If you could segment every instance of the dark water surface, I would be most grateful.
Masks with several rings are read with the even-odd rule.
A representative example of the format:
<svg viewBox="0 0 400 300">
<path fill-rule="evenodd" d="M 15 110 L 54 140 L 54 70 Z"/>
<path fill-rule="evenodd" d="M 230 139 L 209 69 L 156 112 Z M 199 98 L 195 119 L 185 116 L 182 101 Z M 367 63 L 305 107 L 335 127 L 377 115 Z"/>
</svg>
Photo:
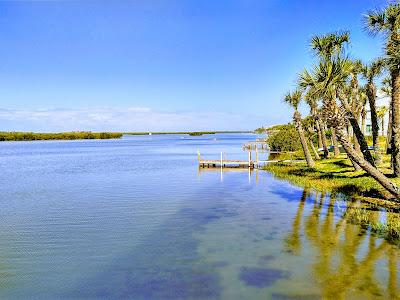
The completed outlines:
<svg viewBox="0 0 400 300">
<path fill-rule="evenodd" d="M 399 248 L 351 221 L 358 204 L 350 205 L 338 196 L 305 191 L 262 171 L 199 171 L 197 165 L 197 148 L 207 157 L 218 159 L 220 151 L 226 151 L 229 158 L 248 158 L 241 148 L 241 144 L 257 137 L 245 134 L 191 136 L 176 135 L 150 136 L 126 136 L 120 140 L 25 142 L 4 142 L 0 144 L 0 208 L 0 298 L 79 299 L 95 298 L 154 299 L 317 299 L 322 298 L 379 299 L 396 298 L 399 294 Z M 367 217 L 378 220 L 389 217 L 383 211 L 369 210 Z"/>
</svg>

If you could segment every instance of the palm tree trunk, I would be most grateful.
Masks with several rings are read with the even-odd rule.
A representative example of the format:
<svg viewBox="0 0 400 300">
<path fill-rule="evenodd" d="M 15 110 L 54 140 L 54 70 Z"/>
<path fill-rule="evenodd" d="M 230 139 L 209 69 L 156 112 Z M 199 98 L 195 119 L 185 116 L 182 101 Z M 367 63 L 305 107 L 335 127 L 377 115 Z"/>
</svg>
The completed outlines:
<svg viewBox="0 0 400 300">
<path fill-rule="evenodd" d="M 366 118 L 367 114 L 366 113 L 366 108 L 364 104 L 361 114 L 362 119 L 361 124 L 361 129 L 363 134 L 365 135 L 366 127 Z"/>
<path fill-rule="evenodd" d="M 359 146 L 363 156 L 372 166 L 375 166 L 375 164 L 372 156 L 368 148 L 368 145 L 363 134 L 362 133 L 357 121 L 353 114 L 349 111 L 349 119 L 350 123 L 352 126 L 353 132 L 356 138 L 355 139 L 355 145 Z"/>
<path fill-rule="evenodd" d="M 304 154 L 307 164 L 307 166 L 313 168 L 315 165 L 315 163 L 312 157 L 308 147 L 303 128 L 302 127 L 301 120 L 301 116 L 299 112 L 297 111 L 296 110 L 293 117 L 295 125 L 298 131 L 303 150 Z"/>
<path fill-rule="evenodd" d="M 390 103 L 389 111 L 389 115 L 387 131 L 386 146 L 386 154 L 391 154 L 391 150 L 392 130 L 392 104 Z"/>
<path fill-rule="evenodd" d="M 350 160 L 353 166 L 355 171 L 359 171 L 363 169 L 352 159 L 352 158 L 348 156 L 348 157 Z"/>
<path fill-rule="evenodd" d="M 338 138 L 346 152 L 348 156 L 360 166 L 363 170 L 377 181 L 388 191 L 398 199 L 400 196 L 400 192 L 399 188 L 388 179 L 384 174 L 371 164 L 354 150 L 346 136 L 345 131 L 341 128 L 336 128 L 336 131 Z"/>
<path fill-rule="evenodd" d="M 353 140 L 354 148 L 357 152 L 361 154 L 362 152 L 361 153 L 361 148 L 357 138 L 353 130 Z"/>
<path fill-rule="evenodd" d="M 316 149 L 313 143 L 312 139 L 309 139 L 309 142 L 312 150 L 314 154 L 314 156 L 316 160 L 320 160 L 320 157 L 317 150 Z"/>
<path fill-rule="evenodd" d="M 385 125 L 384 116 L 382 116 L 381 122 L 382 132 L 381 130 L 381 135 L 384 136 L 385 135 L 384 132 Z"/>
<path fill-rule="evenodd" d="M 347 120 L 345 129 L 346 127 L 347 139 L 350 141 L 354 141 L 354 148 L 357 152 L 361 154 L 360 149 L 360 145 L 358 145 L 358 142 L 357 142 L 355 137 L 353 137 L 353 127 L 351 127 L 350 122 Z M 347 154 L 347 156 L 350 160 L 351 164 L 353 165 L 354 171 L 361 171 L 361 167 L 353 160 Z M 356 148 L 356 142 L 358 146 L 358 151 Z"/>
<path fill-rule="evenodd" d="M 375 161 L 378 166 L 381 162 L 381 156 L 380 154 L 378 141 L 379 131 L 378 118 L 376 108 L 376 89 L 373 83 L 368 83 L 367 86 L 367 96 L 369 101 L 370 107 L 371 120 L 372 130 L 372 135 L 373 145 L 375 156 Z"/>
<path fill-rule="evenodd" d="M 400 175 L 400 116 L 400 70 L 394 70 L 391 72 L 392 82 L 392 150 L 393 170 L 394 176 L 399 177 Z"/>
<path fill-rule="evenodd" d="M 356 148 L 360 147 L 361 152 L 365 159 L 373 166 L 375 166 L 375 164 L 372 156 L 368 148 L 368 145 L 365 139 L 365 136 L 363 135 L 358 123 L 357 117 L 357 113 L 355 108 L 350 107 L 349 102 L 348 104 L 347 98 L 342 92 L 339 96 L 339 97 L 346 111 L 347 116 L 346 116 L 351 125 L 354 134 L 356 138 L 354 142 Z M 359 143 L 356 143 L 356 139 L 357 141 Z"/>
<path fill-rule="evenodd" d="M 323 148 L 322 137 L 321 129 L 320 126 L 319 121 L 317 118 L 315 121 L 316 131 L 317 129 L 318 143 L 318 148 Z"/>
<path fill-rule="evenodd" d="M 324 158 L 328 158 L 329 154 L 329 152 L 327 142 L 326 135 L 323 124 L 320 123 L 321 136 L 322 140 L 324 156 Z"/>
<path fill-rule="evenodd" d="M 338 146 L 337 135 L 336 137 L 336 132 L 335 128 L 331 127 L 332 137 L 333 144 L 334 148 L 334 156 L 336 156 L 340 155 L 340 151 Z"/>
<path fill-rule="evenodd" d="M 367 86 L 367 96 L 369 101 L 371 118 L 372 132 L 373 145 L 374 149 L 377 149 L 378 145 L 378 139 L 379 131 L 378 118 L 376 108 L 376 91 L 375 86 L 371 83 L 370 82 Z"/>
</svg>

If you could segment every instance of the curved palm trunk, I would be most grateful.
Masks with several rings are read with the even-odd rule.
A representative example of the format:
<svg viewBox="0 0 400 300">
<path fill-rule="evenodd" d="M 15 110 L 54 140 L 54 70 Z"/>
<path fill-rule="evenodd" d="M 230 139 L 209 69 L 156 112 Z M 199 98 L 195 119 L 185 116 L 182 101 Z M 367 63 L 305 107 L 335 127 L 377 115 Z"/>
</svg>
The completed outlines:
<svg viewBox="0 0 400 300">
<path fill-rule="evenodd" d="M 378 141 L 379 131 L 378 118 L 376 108 L 376 89 L 373 83 L 369 82 L 367 85 L 367 91 L 366 89 L 367 96 L 369 101 L 371 118 L 372 132 L 372 136 L 373 144 L 375 155 L 375 160 L 378 165 L 381 163 L 381 157 L 379 149 Z"/>
<path fill-rule="evenodd" d="M 329 156 L 329 152 L 327 142 L 326 134 L 324 128 L 324 127 L 321 123 L 319 124 L 321 132 L 321 137 L 323 146 L 324 158 L 328 158 Z"/>
<path fill-rule="evenodd" d="M 316 118 L 315 122 L 315 126 L 317 131 L 318 143 L 318 148 L 323 148 L 322 137 L 321 129 L 319 123 L 319 122 Z"/>
<path fill-rule="evenodd" d="M 299 112 L 297 111 L 296 110 L 293 117 L 295 125 L 298 131 L 303 150 L 308 167 L 314 167 L 315 165 L 315 163 L 310 153 L 307 143 L 302 126 L 301 121 L 301 116 Z"/>
<path fill-rule="evenodd" d="M 377 168 L 372 165 L 355 151 L 348 140 L 344 131 L 342 128 L 336 128 L 338 138 L 349 157 L 354 161 L 365 171 L 372 177 L 377 181 L 388 191 L 394 196 L 398 199 L 400 196 L 400 191 L 398 187 L 393 183 L 381 172 Z"/>
<path fill-rule="evenodd" d="M 340 152 L 338 144 L 337 135 L 336 137 L 336 132 L 335 128 L 332 127 L 331 129 L 332 133 L 332 140 L 334 148 L 334 156 L 338 156 L 340 153 Z"/>
<path fill-rule="evenodd" d="M 373 166 L 375 166 L 374 160 L 368 148 L 368 145 L 362 132 L 359 126 L 355 109 L 350 107 L 346 97 L 342 92 L 339 96 L 339 98 L 347 112 L 347 116 L 346 116 L 348 120 L 349 121 L 356 139 L 357 139 L 357 143 L 355 140 L 355 147 L 359 146 L 362 154 L 367 161 Z M 335 102 L 336 98 L 334 98 Z"/>
<path fill-rule="evenodd" d="M 378 139 L 379 131 L 378 118 L 376 108 L 376 90 L 375 86 L 371 83 L 368 83 L 367 87 L 367 91 L 366 91 L 369 102 L 370 108 L 371 120 L 372 130 L 372 134 L 373 144 L 374 148 L 378 146 Z"/>
<path fill-rule="evenodd" d="M 394 176 L 399 177 L 400 175 L 400 115 L 400 70 L 394 70 L 391 72 L 392 82 L 392 154 L 393 170 Z"/>
<path fill-rule="evenodd" d="M 372 156 L 369 150 L 368 149 L 368 145 L 363 134 L 362 133 L 357 121 L 353 115 L 351 114 L 349 118 L 350 124 L 352 125 L 354 136 L 355 134 L 355 145 L 359 145 L 360 149 L 361 152 L 365 159 L 373 166 L 375 166 L 375 164 Z"/>
<path fill-rule="evenodd" d="M 361 129 L 363 134 L 365 135 L 366 127 L 366 115 L 367 117 L 366 108 L 364 104 L 361 114 Z"/>
<path fill-rule="evenodd" d="M 320 156 L 319 156 L 318 152 L 315 147 L 312 140 L 310 139 L 309 138 L 309 142 L 312 150 L 314 154 L 314 156 L 316 160 L 320 160 Z"/>
<path fill-rule="evenodd" d="M 353 166 L 355 171 L 359 171 L 363 169 L 352 159 L 352 158 L 348 156 L 348 157 L 350 160 Z"/>
</svg>

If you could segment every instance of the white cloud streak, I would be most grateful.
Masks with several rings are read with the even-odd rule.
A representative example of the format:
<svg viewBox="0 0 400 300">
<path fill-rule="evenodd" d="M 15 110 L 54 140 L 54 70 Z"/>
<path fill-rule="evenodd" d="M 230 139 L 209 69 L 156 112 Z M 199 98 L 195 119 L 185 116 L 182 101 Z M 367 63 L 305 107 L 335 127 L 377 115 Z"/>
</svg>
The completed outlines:
<svg viewBox="0 0 400 300">
<path fill-rule="evenodd" d="M 265 123 L 260 117 L 238 114 L 214 112 L 164 112 L 154 111 L 145 107 L 129 107 L 127 108 L 98 108 L 76 109 L 38 109 L 34 110 L 24 109 L 18 110 L 0 109 L 0 130 L 7 131 L 26 131 L 49 132 L 82 130 L 99 131 L 175 131 L 198 130 L 215 130 L 252 129 Z"/>
</svg>

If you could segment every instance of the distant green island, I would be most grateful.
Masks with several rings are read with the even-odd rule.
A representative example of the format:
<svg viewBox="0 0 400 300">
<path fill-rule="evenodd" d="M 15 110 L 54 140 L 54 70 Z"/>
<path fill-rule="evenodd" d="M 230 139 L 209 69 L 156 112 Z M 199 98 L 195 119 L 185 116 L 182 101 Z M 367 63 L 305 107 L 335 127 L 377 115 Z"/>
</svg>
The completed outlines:
<svg viewBox="0 0 400 300">
<path fill-rule="evenodd" d="M 51 133 L 45 133 L 23 132 L 0 132 L 0 141 L 23 141 L 46 140 L 70 140 L 93 139 L 113 139 L 122 137 L 123 133 L 109 132 L 73 132 Z"/>
<path fill-rule="evenodd" d="M 134 135 L 156 135 L 175 134 L 182 134 L 194 136 L 200 136 L 206 134 L 220 134 L 227 133 L 225 134 L 234 133 L 250 133 L 253 131 L 192 131 L 194 132 L 186 131 L 179 131 L 175 132 L 127 132 L 123 134 Z"/>
<path fill-rule="evenodd" d="M 124 133 L 120 132 L 100 132 L 80 131 L 72 132 L 50 133 L 22 132 L 4 132 L 0 132 L 0 141 L 24 141 L 47 140 L 72 140 L 95 139 L 116 139 L 121 138 L 124 134 L 131 135 L 149 135 L 182 134 L 193 136 L 200 136 L 205 134 L 232 133 L 249 133 L 253 131 L 207 131 L 185 132 L 128 132 Z"/>
</svg>

